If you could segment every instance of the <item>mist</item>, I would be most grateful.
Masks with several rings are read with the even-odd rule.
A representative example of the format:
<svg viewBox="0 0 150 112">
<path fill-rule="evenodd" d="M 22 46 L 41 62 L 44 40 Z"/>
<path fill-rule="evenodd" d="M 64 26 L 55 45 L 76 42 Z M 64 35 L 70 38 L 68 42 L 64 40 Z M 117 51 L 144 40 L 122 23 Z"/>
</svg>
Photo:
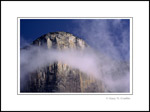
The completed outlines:
<svg viewBox="0 0 150 112">
<path fill-rule="evenodd" d="M 128 66 L 120 62 L 117 62 L 113 60 L 107 56 L 103 54 L 101 54 L 97 52 L 92 49 L 88 48 L 86 48 L 83 50 L 70 49 L 62 50 L 50 49 L 46 49 L 43 47 L 32 46 L 28 49 L 25 49 L 21 50 L 21 61 L 20 59 L 21 67 L 21 79 L 25 79 L 23 78 L 29 73 L 33 72 L 39 68 L 47 66 L 50 64 L 54 64 L 56 62 L 60 62 L 64 64 L 66 64 L 75 69 L 77 69 L 86 74 L 86 75 L 90 75 L 101 81 L 105 84 L 107 90 L 111 91 L 112 92 L 129 92 L 129 75 Z"/>
<path fill-rule="evenodd" d="M 74 23 L 76 27 L 74 28 L 69 26 L 69 30 L 65 32 L 69 32 L 80 38 L 82 38 L 92 49 L 87 48 L 84 50 L 69 49 L 60 51 L 55 49 L 46 49 L 39 47 L 32 46 L 30 49 L 26 50 L 21 50 L 21 78 L 22 78 L 30 72 L 31 72 L 41 67 L 49 65 L 59 61 L 72 67 L 73 68 L 78 69 L 84 73 L 88 74 L 86 75 L 91 75 L 98 79 L 102 80 L 105 85 L 106 85 L 106 89 L 110 92 L 130 92 L 130 24 L 130 20 L 128 19 L 124 20 L 120 19 L 96 19 L 92 20 L 92 19 L 88 20 L 85 19 L 81 20 L 73 20 L 73 24 Z"/>
<path fill-rule="evenodd" d="M 93 48 L 97 50 L 97 52 L 100 52 L 105 54 L 111 58 L 112 58 L 115 60 L 124 60 L 129 61 L 130 55 L 130 20 L 128 19 L 125 20 L 121 19 L 93 19 L 95 20 L 89 19 L 91 20 L 80 20 L 80 22 L 76 21 L 73 22 L 76 23 L 77 27 L 73 32 L 73 34 L 74 34 L 82 38 L 83 38 L 83 40 Z"/>
<path fill-rule="evenodd" d="M 109 86 L 109 90 L 112 91 L 129 92 L 130 90 L 130 20 L 128 19 L 86 19 L 88 20 L 84 19 L 79 22 L 77 20 L 73 22 L 77 25 L 77 28 L 72 32 L 82 38 L 83 38 L 84 41 L 100 54 L 98 58 L 101 71 L 103 75 L 103 79 L 105 83 Z"/>
</svg>

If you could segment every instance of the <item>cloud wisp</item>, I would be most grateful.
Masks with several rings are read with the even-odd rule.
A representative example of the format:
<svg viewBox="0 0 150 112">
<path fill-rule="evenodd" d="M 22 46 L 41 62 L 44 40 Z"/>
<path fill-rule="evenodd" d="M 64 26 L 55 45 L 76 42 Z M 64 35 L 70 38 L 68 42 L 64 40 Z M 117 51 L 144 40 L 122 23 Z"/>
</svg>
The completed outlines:
<svg viewBox="0 0 150 112">
<path fill-rule="evenodd" d="M 102 52 L 114 59 L 119 60 L 126 60 L 128 61 L 130 57 L 130 41 L 129 37 L 130 33 L 129 23 L 130 23 L 129 19 L 124 20 L 120 19 L 96 19 L 92 20 L 80 20 L 80 22 L 76 21 L 75 22 L 77 25 L 78 26 L 74 32 L 84 39 L 89 45 L 98 50 L 98 52 Z"/>
<path fill-rule="evenodd" d="M 69 31 L 74 34 L 76 34 L 81 38 L 95 50 L 87 49 L 81 51 L 73 49 L 70 49 L 61 51 L 54 49 L 46 49 L 38 47 L 32 46 L 30 49 L 26 50 L 21 50 L 21 78 L 24 78 L 24 76 L 40 67 L 46 66 L 55 62 L 61 62 L 65 64 L 67 64 L 73 68 L 78 69 L 88 75 L 92 75 L 98 79 L 102 80 L 104 84 L 105 84 L 108 91 L 115 92 L 130 92 L 130 35 L 130 24 L 130 20 L 128 19 L 124 20 L 120 19 L 83 19 L 79 20 L 72 20 L 76 26 L 73 30 Z"/>
<path fill-rule="evenodd" d="M 80 50 L 70 49 L 62 50 L 62 51 L 54 49 L 46 49 L 41 47 L 33 46 L 28 49 L 21 50 L 21 61 L 20 59 L 21 67 L 21 78 L 22 80 L 25 76 L 39 68 L 46 66 L 55 62 L 60 62 L 64 64 L 66 64 L 72 67 L 73 68 L 78 69 L 82 72 L 88 75 L 91 75 L 97 79 L 102 80 L 105 85 L 106 85 L 107 90 L 108 90 L 112 92 L 129 92 L 128 80 L 128 66 L 125 64 L 118 62 L 114 61 L 108 57 L 103 54 L 98 53 L 96 52 L 91 49 Z"/>
</svg>

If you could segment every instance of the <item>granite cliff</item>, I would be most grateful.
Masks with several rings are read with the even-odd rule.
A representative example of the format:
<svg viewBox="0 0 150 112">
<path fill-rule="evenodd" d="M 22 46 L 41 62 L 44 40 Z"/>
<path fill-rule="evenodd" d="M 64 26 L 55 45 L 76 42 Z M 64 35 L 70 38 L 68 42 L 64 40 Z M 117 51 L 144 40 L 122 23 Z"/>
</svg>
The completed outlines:
<svg viewBox="0 0 150 112">
<path fill-rule="evenodd" d="M 39 68 L 33 72 L 29 73 L 26 77 L 25 79 L 26 81 L 25 85 L 21 86 L 21 92 L 60 92 L 58 93 L 67 92 L 103 92 L 105 91 L 104 86 L 100 80 L 98 80 L 91 76 L 89 76 L 79 70 L 58 61 L 53 64 L 49 64 L 49 66 L 46 66 Z M 41 46 L 46 48 L 44 49 L 48 49 L 53 48 L 58 50 L 71 49 L 79 49 L 81 50 L 87 47 L 89 47 L 85 42 L 85 41 L 69 33 L 65 32 L 52 32 L 54 33 L 49 33 L 42 36 L 33 41 L 32 45 L 37 46 Z M 27 47 L 23 48 L 26 49 L 27 49 Z M 20 84 L 22 84 L 21 81 Z"/>
</svg>

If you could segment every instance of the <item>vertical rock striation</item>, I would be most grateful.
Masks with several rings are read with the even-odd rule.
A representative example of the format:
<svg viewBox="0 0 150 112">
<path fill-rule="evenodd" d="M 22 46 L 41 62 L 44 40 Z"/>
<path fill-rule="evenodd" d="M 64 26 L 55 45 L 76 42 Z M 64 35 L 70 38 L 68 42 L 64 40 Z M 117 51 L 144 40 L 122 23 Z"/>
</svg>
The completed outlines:
<svg viewBox="0 0 150 112">
<path fill-rule="evenodd" d="M 56 62 L 53 64 L 40 68 L 33 72 L 27 75 L 26 80 L 27 80 L 25 85 L 22 89 L 21 87 L 21 92 L 104 92 L 104 88 L 102 83 L 91 76 L 89 76 L 83 73 L 77 69 L 75 69 L 68 65 L 60 62 Z M 46 50 L 52 48 L 60 50 L 67 49 L 83 49 L 89 46 L 81 39 L 76 37 L 69 33 L 65 32 L 55 32 L 53 33 L 49 33 L 47 34 L 42 36 L 34 41 L 33 42 L 32 44 L 38 46 L 44 46 Z"/>
</svg>

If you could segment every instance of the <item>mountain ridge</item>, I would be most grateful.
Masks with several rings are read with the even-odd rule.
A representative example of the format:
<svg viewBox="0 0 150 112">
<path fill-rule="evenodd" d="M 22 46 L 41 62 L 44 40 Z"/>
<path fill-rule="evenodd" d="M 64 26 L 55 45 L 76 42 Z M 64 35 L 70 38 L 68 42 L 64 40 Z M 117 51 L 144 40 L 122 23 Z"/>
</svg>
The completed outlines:
<svg viewBox="0 0 150 112">
<path fill-rule="evenodd" d="M 31 73 L 26 76 L 26 81 L 25 85 L 21 86 L 21 92 L 103 92 L 105 91 L 104 86 L 100 80 L 96 80 L 93 76 L 89 76 L 77 69 L 72 68 L 72 67 L 67 65 L 63 63 L 58 61 L 53 64 L 51 64 L 48 66 L 42 67 Z M 45 48 L 45 49 L 49 49 L 53 48 L 59 50 L 69 49 L 73 49 L 82 50 L 90 46 L 83 40 L 67 32 L 52 32 L 43 35 L 40 37 L 34 40 L 31 45 L 36 46 L 41 46 Z"/>
</svg>

